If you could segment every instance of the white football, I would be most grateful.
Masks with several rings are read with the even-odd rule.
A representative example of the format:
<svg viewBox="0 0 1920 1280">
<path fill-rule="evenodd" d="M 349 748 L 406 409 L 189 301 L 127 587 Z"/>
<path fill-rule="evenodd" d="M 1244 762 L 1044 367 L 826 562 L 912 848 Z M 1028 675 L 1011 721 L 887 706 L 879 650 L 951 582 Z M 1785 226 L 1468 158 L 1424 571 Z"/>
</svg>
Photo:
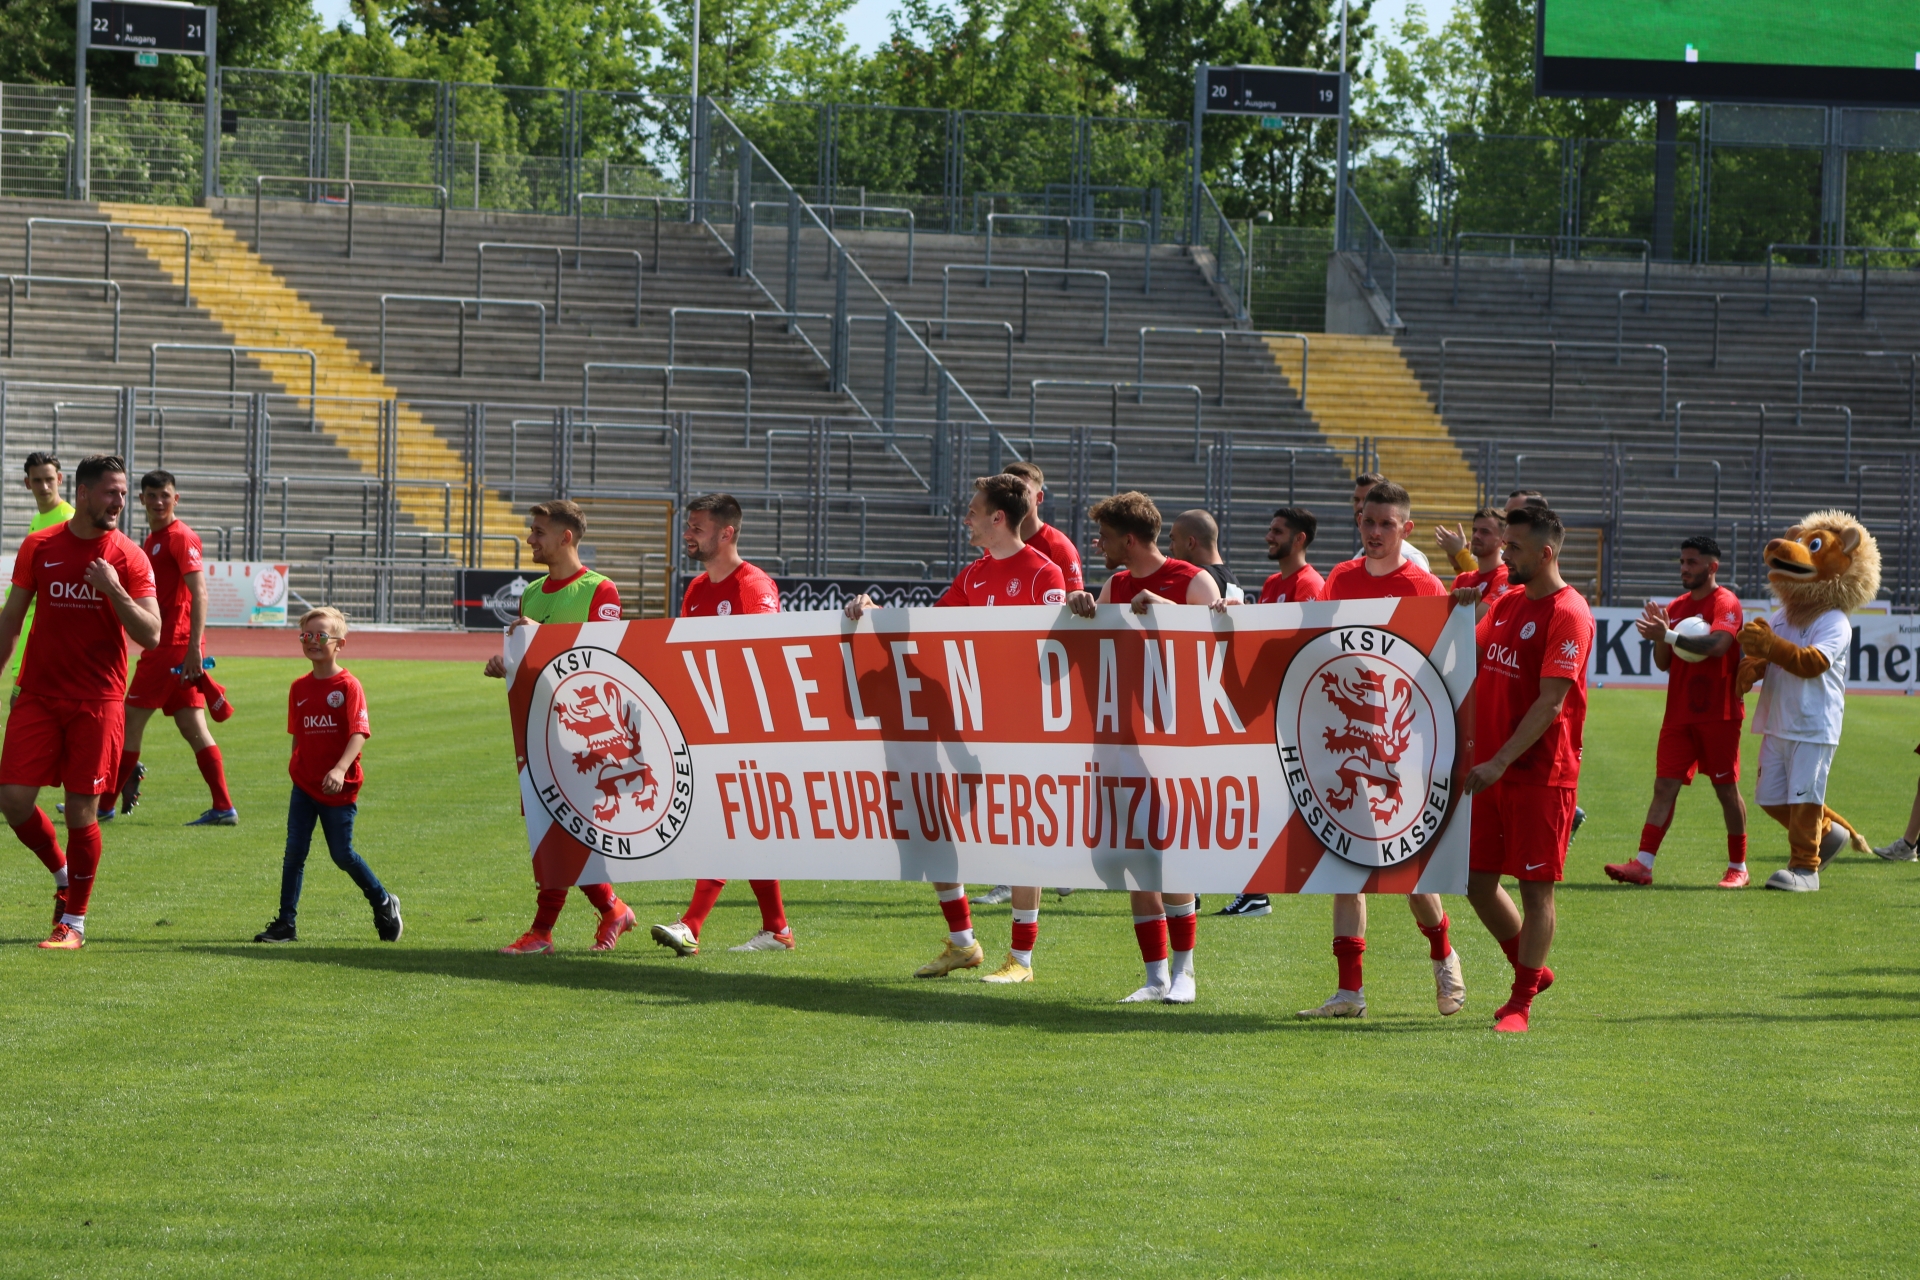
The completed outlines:
<svg viewBox="0 0 1920 1280">
<path fill-rule="evenodd" d="M 1697 640 L 1706 638 L 1711 632 L 1711 625 L 1706 618 L 1696 616 L 1681 620 L 1671 631 L 1671 636 L 1684 637 Z M 1673 652 L 1683 660 L 1690 662 L 1699 662 L 1705 660 L 1705 655 L 1676 647 Z"/>
</svg>

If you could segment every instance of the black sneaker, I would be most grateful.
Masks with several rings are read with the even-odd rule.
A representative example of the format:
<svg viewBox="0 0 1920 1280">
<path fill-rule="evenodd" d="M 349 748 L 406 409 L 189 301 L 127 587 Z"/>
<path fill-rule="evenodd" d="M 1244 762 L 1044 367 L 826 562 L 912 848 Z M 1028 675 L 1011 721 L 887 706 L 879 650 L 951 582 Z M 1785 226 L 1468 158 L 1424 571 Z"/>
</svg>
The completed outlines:
<svg viewBox="0 0 1920 1280">
<path fill-rule="evenodd" d="M 399 940 L 403 931 L 403 923 L 397 898 L 389 893 L 382 902 L 373 908 L 374 923 L 380 940 L 390 942 Z"/>
<path fill-rule="evenodd" d="M 1247 894 L 1243 893 L 1236 896 L 1231 903 L 1214 914 L 1221 916 L 1263 916 L 1271 913 L 1270 898 L 1265 894 Z"/>
<path fill-rule="evenodd" d="M 130 814 L 140 803 L 141 784 L 147 773 L 147 765 L 143 762 L 136 762 L 134 773 L 123 790 L 120 811 L 122 815 Z"/>
<path fill-rule="evenodd" d="M 1569 835 L 1569 839 L 1576 835 L 1587 818 L 1586 810 L 1576 805 Z"/>
<path fill-rule="evenodd" d="M 291 942 L 297 940 L 297 931 L 293 923 L 277 918 L 253 938 L 256 943 L 270 943 Z"/>
</svg>

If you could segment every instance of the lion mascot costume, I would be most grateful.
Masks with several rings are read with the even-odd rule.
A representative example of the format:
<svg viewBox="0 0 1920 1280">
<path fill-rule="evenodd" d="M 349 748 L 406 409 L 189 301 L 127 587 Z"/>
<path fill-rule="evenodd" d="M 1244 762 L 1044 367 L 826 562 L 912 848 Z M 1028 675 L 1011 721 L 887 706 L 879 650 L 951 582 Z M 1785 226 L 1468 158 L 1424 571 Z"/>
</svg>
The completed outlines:
<svg viewBox="0 0 1920 1280">
<path fill-rule="evenodd" d="M 1791 864 L 1768 878 L 1766 888 L 1806 892 L 1819 890 L 1818 869 L 1848 844 L 1866 853 L 1872 848 L 1852 824 L 1824 805 L 1828 773 L 1840 739 L 1852 632 L 1849 614 L 1876 596 L 1880 585 L 1880 553 L 1873 536 L 1851 515 L 1837 510 L 1816 512 L 1768 543 L 1764 553 L 1769 585 L 1780 606 L 1767 618 L 1748 621 L 1737 636 L 1744 656 L 1738 671 L 1738 689 L 1743 695 L 1757 683 L 1762 685 L 1751 728 L 1763 737 L 1754 795 L 1760 807 L 1787 830 Z"/>
</svg>

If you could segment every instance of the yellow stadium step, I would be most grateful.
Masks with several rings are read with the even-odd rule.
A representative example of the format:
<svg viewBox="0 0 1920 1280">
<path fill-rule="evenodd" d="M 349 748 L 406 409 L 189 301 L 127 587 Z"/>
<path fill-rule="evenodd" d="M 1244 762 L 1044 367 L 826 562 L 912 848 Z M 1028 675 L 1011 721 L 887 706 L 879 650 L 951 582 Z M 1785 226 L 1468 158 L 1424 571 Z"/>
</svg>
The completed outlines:
<svg viewBox="0 0 1920 1280">
<path fill-rule="evenodd" d="M 1466 518 L 1478 505 L 1479 479 L 1412 370 L 1389 336 L 1317 334 L 1311 336 L 1305 407 L 1318 426 L 1339 448 L 1350 449 L 1356 437 L 1375 437 L 1381 471 L 1410 491 L 1420 523 Z M 1284 375 L 1297 387 L 1302 374 L 1299 343 L 1269 338 L 1268 347 Z"/>
<path fill-rule="evenodd" d="M 207 209 L 183 207 L 168 210 L 169 220 L 190 228 L 194 240 L 191 300 L 214 319 L 238 346 L 306 348 L 317 357 L 317 426 L 371 475 L 379 472 L 378 402 L 399 398 L 396 390 L 283 279 Z M 399 505 L 421 528 L 436 529 L 443 525 L 442 482 L 465 486 L 466 466 L 459 452 L 403 401 L 398 410 Z M 265 354 L 252 356 L 285 395 L 306 397 L 310 367 L 304 356 Z M 178 283 L 182 275 L 178 243 L 164 233 L 128 227 L 122 231 Z M 482 496 L 481 526 L 487 534 L 519 535 L 524 523 L 499 495 L 487 490 Z M 151 222 L 150 208 L 102 202 L 99 209 L 117 223 Z M 485 564 L 512 565 L 512 551 L 490 537 L 484 547 Z"/>
</svg>

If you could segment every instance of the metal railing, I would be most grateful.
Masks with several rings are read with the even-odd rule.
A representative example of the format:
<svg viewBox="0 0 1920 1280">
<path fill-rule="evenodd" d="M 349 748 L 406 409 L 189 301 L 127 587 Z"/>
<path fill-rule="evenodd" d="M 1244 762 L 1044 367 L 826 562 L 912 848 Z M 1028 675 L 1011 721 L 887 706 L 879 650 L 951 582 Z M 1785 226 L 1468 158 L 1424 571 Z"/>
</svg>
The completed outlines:
<svg viewBox="0 0 1920 1280">
<path fill-rule="evenodd" d="M 595 254 L 631 260 L 634 272 L 633 327 L 640 328 L 642 293 L 642 256 L 639 250 L 604 247 L 577 247 L 510 242 L 481 242 L 476 247 L 475 298 L 484 298 L 484 271 L 487 250 L 554 254 L 553 315 L 555 325 L 562 322 L 564 256 L 570 252 L 575 254 L 575 272 L 582 270 L 580 259 L 585 255 Z M 483 318 L 483 310 L 475 315 L 477 319 Z"/>
<path fill-rule="evenodd" d="M 982 287 L 989 287 L 994 274 L 1019 274 L 1021 278 L 1021 323 L 1016 337 L 1023 343 L 1027 340 L 1031 277 L 1036 274 L 1100 279 L 1103 291 L 1101 318 L 1101 343 L 1103 347 L 1110 345 L 1111 297 L 1111 275 L 1100 269 L 996 266 L 981 264 L 945 264 L 942 269 L 941 320 L 945 322 L 949 315 L 951 274 L 955 271 L 983 273 Z"/>
<path fill-rule="evenodd" d="M 1812 368 L 1817 357 L 1901 360 L 1908 364 L 1907 394 L 1907 429 L 1913 430 L 1920 426 L 1920 417 L 1916 417 L 1916 382 L 1920 380 L 1920 353 L 1874 350 L 1828 350 L 1816 351 L 1809 349 L 1798 352 L 1796 378 L 1796 406 L 1804 402 L 1806 373 Z"/>
<path fill-rule="evenodd" d="M 1843 266 L 1846 254 L 1855 253 L 1861 254 L 1860 303 L 1860 316 L 1865 319 L 1869 314 L 1869 273 L 1873 255 L 1897 254 L 1911 256 L 1920 256 L 1920 247 L 1821 245 L 1774 242 L 1767 245 L 1765 263 L 1765 293 L 1770 300 L 1776 250 L 1785 250 L 1791 252 L 1817 252 L 1830 256 L 1837 256 Z M 1832 269 L 1823 267 L 1797 269 Z M 1793 264 L 1779 264 L 1790 268 Z"/>
<path fill-rule="evenodd" d="M 1346 199 L 1349 209 L 1358 213 L 1362 225 L 1361 244 L 1358 249 L 1342 246 L 1343 251 L 1356 252 L 1362 257 L 1365 272 L 1364 281 L 1365 287 L 1384 293 L 1393 320 L 1398 323 L 1397 298 L 1398 257 L 1350 185 L 1346 189 Z M 1387 269 L 1388 277 L 1384 288 L 1379 284 L 1375 269 L 1376 255 Z M 1348 219 L 1348 229 L 1351 234 L 1354 229 L 1353 221 Z"/>
<path fill-rule="evenodd" d="M 29 276 L 33 275 L 34 234 L 37 227 L 50 226 L 99 229 L 103 231 L 104 253 L 103 278 L 112 279 L 112 231 L 116 228 L 176 233 L 183 237 L 183 274 L 181 305 L 191 305 L 192 232 L 188 228 L 175 225 L 140 223 L 118 223 L 110 221 L 41 217 L 31 217 L 26 220 L 24 272 Z M 31 297 L 30 286 L 26 295 Z"/>
<path fill-rule="evenodd" d="M 297 347 L 280 347 L 162 342 L 150 343 L 149 376 L 149 390 L 158 390 L 158 354 L 162 350 L 216 352 L 226 353 L 229 360 L 229 393 L 237 392 L 237 363 L 240 355 L 276 354 L 303 355 L 309 361 L 308 424 L 310 430 L 316 428 L 315 407 L 317 403 L 317 356 L 312 349 Z"/>
<path fill-rule="evenodd" d="M 747 321 L 747 370 L 750 374 L 755 368 L 757 322 L 761 320 L 780 320 L 791 331 L 792 321 L 802 319 L 832 319 L 827 313 L 809 312 L 791 312 L 726 308 L 674 307 L 669 310 L 667 365 L 677 365 L 677 334 L 680 316 L 744 317 Z"/>
<path fill-rule="evenodd" d="M 1642 290 L 1650 288 L 1651 244 L 1648 240 L 1629 237 L 1579 236 L 1550 234 L 1487 232 L 1462 232 L 1455 235 L 1452 248 L 1452 289 L 1450 305 L 1457 307 L 1463 242 L 1470 240 L 1506 241 L 1509 245 L 1508 260 L 1516 259 L 1515 247 L 1519 241 L 1542 242 L 1548 244 L 1548 294 L 1546 308 L 1551 311 L 1554 307 L 1557 263 L 1562 257 L 1579 260 L 1579 246 L 1590 244 L 1640 248 L 1643 273 Z M 1575 251 L 1568 255 L 1561 251 L 1569 244 Z M 1496 258 L 1502 255 L 1484 254 L 1476 257 Z"/>
<path fill-rule="evenodd" d="M 676 375 L 690 373 L 739 377 L 743 384 L 743 416 L 745 423 L 744 445 L 751 445 L 753 375 L 748 370 L 729 367 L 618 362 L 588 362 L 583 364 L 582 397 L 582 411 L 591 414 L 591 381 L 594 370 L 632 372 L 649 372 L 662 374 L 660 410 L 667 410 L 668 396 Z"/>
<path fill-rule="evenodd" d="M 675 204 L 693 207 L 712 205 L 731 208 L 732 201 L 696 200 L 680 196 L 650 195 L 637 195 L 607 192 L 582 192 L 574 194 L 573 205 L 577 248 L 583 245 L 584 202 L 597 199 L 602 205 L 602 221 L 608 220 L 607 205 L 614 203 L 648 204 L 653 208 L 651 260 L 655 263 L 651 270 L 657 274 L 660 269 L 660 213 L 662 204 Z"/>
<path fill-rule="evenodd" d="M 122 308 L 121 287 L 119 282 L 107 279 L 22 274 L 7 276 L 7 302 L 6 357 L 10 359 L 15 356 L 15 319 L 16 303 L 15 292 L 17 284 L 81 285 L 89 288 L 100 286 L 110 295 L 113 306 L 112 342 L 112 362 L 119 363 Z"/>
<path fill-rule="evenodd" d="M 1306 392 L 1309 349 L 1309 336 L 1303 333 L 1280 331 L 1192 328 L 1161 326 L 1142 326 L 1139 331 L 1136 377 L 1142 380 L 1146 377 L 1147 334 L 1218 336 L 1218 386 L 1215 403 L 1218 407 L 1226 404 L 1227 354 L 1229 337 L 1278 338 L 1300 342 L 1302 358 L 1300 383 L 1296 391 L 1296 402 L 1303 407 Z"/>
<path fill-rule="evenodd" d="M 1110 393 L 1110 427 L 1116 439 L 1119 427 L 1118 411 L 1121 390 L 1148 391 L 1175 391 L 1193 394 L 1193 450 L 1195 463 L 1203 461 L 1202 429 L 1202 408 L 1204 393 L 1197 385 L 1189 384 L 1067 379 L 1035 379 L 1030 382 L 1028 430 L 1037 426 L 1037 398 L 1040 387 L 1068 387 L 1105 389 Z"/>
<path fill-rule="evenodd" d="M 936 325 L 940 328 L 940 341 L 950 341 L 949 329 L 955 327 L 989 328 L 1003 333 L 1005 340 L 1003 397 L 1011 398 L 1013 394 L 1013 362 L 1015 335 L 1011 322 L 987 320 L 916 318 L 901 317 L 902 322 L 909 325 L 918 324 L 924 326 L 926 333 L 924 341 L 929 350 L 934 340 L 934 329 Z M 928 394 L 931 361 L 923 361 L 921 393 Z M 866 322 L 884 319 L 880 317 L 851 316 L 849 321 Z"/>
<path fill-rule="evenodd" d="M 431 191 L 437 194 L 440 214 L 438 259 L 443 265 L 446 261 L 447 227 L 449 201 L 446 187 L 440 184 L 261 174 L 254 177 L 254 228 L 253 247 L 257 253 L 262 247 L 262 194 L 265 183 L 274 183 L 326 188 L 343 187 L 346 191 L 347 227 L 345 256 L 350 260 L 354 257 L 356 193 L 361 188 L 397 189 Z"/>
<path fill-rule="evenodd" d="M 1618 291 L 1616 301 L 1616 345 L 1622 342 L 1624 333 L 1624 302 L 1628 296 L 1641 296 L 1643 300 L 1643 314 L 1649 312 L 1652 299 L 1656 297 L 1667 298 L 1710 299 L 1713 304 L 1713 318 L 1711 368 L 1719 368 L 1722 307 L 1727 299 L 1741 300 L 1763 298 L 1758 294 L 1703 290 L 1678 290 L 1624 289 Z M 1790 299 L 1807 302 L 1811 308 L 1810 348 L 1818 348 L 1819 302 L 1813 295 Z"/>
<path fill-rule="evenodd" d="M 1447 408 L 1448 350 L 1455 347 L 1486 347 L 1547 350 L 1549 362 L 1549 419 L 1557 413 L 1557 367 L 1559 352 L 1564 349 L 1609 351 L 1618 355 L 1623 351 L 1649 351 L 1658 353 L 1661 359 L 1660 422 L 1667 419 L 1670 360 L 1668 349 L 1662 344 L 1625 344 L 1600 342 L 1490 338 L 1461 338 L 1449 337 L 1440 341 L 1440 377 L 1437 409 L 1443 416 Z"/>
<path fill-rule="evenodd" d="M 483 300 L 479 298 L 447 295 L 384 294 L 380 298 L 379 340 L 377 372 L 384 375 L 385 371 L 389 304 L 394 302 L 452 304 L 456 306 L 458 313 L 457 346 L 457 377 L 465 378 L 466 309 L 469 304 L 479 307 Z M 539 315 L 538 380 L 545 381 L 548 312 L 545 304 L 539 301 L 495 298 L 486 301 L 497 307 L 515 307 L 536 309 Z"/>
<path fill-rule="evenodd" d="M 987 213 L 985 220 L 985 264 L 993 265 L 994 229 L 997 221 L 1015 221 L 1065 225 L 1066 231 L 1062 237 L 1063 247 L 1062 269 L 1071 269 L 1071 259 L 1076 227 L 1100 225 L 1133 226 L 1141 228 L 1143 251 L 1143 295 L 1151 295 L 1152 254 L 1154 246 L 1153 229 L 1146 220 L 1065 215 L 1006 213 Z"/>
<path fill-rule="evenodd" d="M 905 283 L 912 285 L 914 280 L 916 249 L 916 217 L 912 210 L 901 207 L 815 203 L 808 206 L 817 212 L 825 211 L 829 216 L 826 220 L 837 232 L 837 221 L 831 216 L 837 212 L 859 212 L 862 216 L 859 230 L 866 232 L 865 215 L 869 213 L 890 216 L 904 216 L 907 220 L 907 245 Z M 752 201 L 750 209 L 772 208 L 786 210 L 790 207 L 787 201 Z"/>
<path fill-rule="evenodd" d="M 1682 445 L 1682 422 L 1685 410 L 1757 410 L 1759 425 L 1757 448 L 1768 448 L 1767 429 L 1769 413 L 1786 408 L 1767 403 L 1732 400 L 1692 401 L 1677 401 L 1674 407 L 1673 450 L 1673 476 L 1678 479 Z M 1843 468 L 1850 471 L 1852 464 L 1854 414 L 1849 406 L 1837 404 L 1802 404 L 1797 402 L 1793 407 L 1795 429 L 1802 427 L 1804 411 L 1840 413 L 1844 420 Z"/>
</svg>

